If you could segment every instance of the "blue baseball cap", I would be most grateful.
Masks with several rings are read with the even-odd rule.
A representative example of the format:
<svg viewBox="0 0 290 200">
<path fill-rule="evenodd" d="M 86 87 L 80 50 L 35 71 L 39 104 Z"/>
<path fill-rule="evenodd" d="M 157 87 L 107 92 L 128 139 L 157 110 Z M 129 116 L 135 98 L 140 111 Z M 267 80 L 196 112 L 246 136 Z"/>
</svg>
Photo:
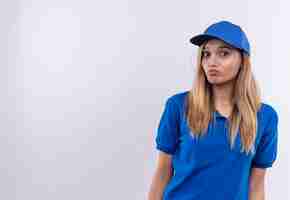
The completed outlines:
<svg viewBox="0 0 290 200">
<path fill-rule="evenodd" d="M 199 46 L 204 42 L 210 39 L 219 39 L 230 45 L 239 49 L 245 52 L 249 55 L 250 55 L 250 44 L 247 37 L 245 33 L 241 28 L 241 27 L 228 21 L 221 21 L 211 25 L 205 30 L 203 34 L 200 34 L 193 37 L 190 40 L 191 43 L 196 45 Z"/>
</svg>

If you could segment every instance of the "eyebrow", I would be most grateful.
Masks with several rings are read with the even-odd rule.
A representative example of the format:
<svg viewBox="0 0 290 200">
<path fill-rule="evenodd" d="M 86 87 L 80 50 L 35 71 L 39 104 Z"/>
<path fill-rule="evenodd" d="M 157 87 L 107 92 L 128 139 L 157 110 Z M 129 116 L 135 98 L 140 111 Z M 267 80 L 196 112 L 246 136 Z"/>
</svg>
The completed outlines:
<svg viewBox="0 0 290 200">
<path fill-rule="evenodd" d="M 225 48 L 230 50 L 234 49 L 228 46 L 222 45 L 217 48 L 219 49 L 225 49 Z M 206 47 L 205 46 L 203 50 L 207 50 L 209 48 Z"/>
</svg>

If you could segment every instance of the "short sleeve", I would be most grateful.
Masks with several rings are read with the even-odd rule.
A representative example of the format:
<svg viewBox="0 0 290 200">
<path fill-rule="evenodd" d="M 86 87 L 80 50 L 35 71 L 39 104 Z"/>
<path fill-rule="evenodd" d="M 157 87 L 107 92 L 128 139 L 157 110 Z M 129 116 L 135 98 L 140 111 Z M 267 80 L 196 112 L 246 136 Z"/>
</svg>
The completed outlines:
<svg viewBox="0 0 290 200">
<path fill-rule="evenodd" d="M 165 104 L 165 107 L 161 116 L 158 127 L 157 131 L 157 135 L 155 140 L 156 142 L 156 148 L 168 154 L 174 154 L 178 143 L 179 127 L 179 112 L 177 104 L 172 98 L 168 98 Z"/>
<path fill-rule="evenodd" d="M 266 126 L 265 130 L 262 136 L 261 140 L 258 145 L 257 150 L 252 162 L 252 166 L 258 168 L 265 168 L 272 167 L 273 164 L 277 157 L 277 153 L 278 135 L 278 116 L 275 110 L 273 113 L 272 111 L 271 117 L 269 121 Z"/>
</svg>

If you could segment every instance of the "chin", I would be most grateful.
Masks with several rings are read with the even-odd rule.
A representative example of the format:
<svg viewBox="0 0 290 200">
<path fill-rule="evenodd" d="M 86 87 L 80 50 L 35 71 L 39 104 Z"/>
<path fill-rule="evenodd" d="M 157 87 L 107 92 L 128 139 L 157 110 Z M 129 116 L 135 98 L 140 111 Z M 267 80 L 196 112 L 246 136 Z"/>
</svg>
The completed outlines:
<svg viewBox="0 0 290 200">
<path fill-rule="evenodd" d="M 222 80 L 212 79 L 208 79 L 208 82 L 213 85 L 218 85 L 216 86 L 220 85 L 224 85 L 227 84 L 231 82 L 230 80 Z"/>
<path fill-rule="evenodd" d="M 221 84 L 225 82 L 220 80 L 214 79 L 207 79 L 208 83 L 213 84 Z"/>
</svg>

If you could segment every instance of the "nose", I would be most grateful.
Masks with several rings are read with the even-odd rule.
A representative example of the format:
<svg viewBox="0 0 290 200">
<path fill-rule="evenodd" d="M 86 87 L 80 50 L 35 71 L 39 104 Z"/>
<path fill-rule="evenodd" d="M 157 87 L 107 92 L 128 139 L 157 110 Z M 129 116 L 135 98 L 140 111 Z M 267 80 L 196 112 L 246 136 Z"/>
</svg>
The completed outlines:
<svg viewBox="0 0 290 200">
<path fill-rule="evenodd" d="M 218 57 L 217 59 L 216 55 L 213 54 L 209 56 L 206 61 L 207 66 L 211 67 L 215 67 L 218 66 Z"/>
</svg>

